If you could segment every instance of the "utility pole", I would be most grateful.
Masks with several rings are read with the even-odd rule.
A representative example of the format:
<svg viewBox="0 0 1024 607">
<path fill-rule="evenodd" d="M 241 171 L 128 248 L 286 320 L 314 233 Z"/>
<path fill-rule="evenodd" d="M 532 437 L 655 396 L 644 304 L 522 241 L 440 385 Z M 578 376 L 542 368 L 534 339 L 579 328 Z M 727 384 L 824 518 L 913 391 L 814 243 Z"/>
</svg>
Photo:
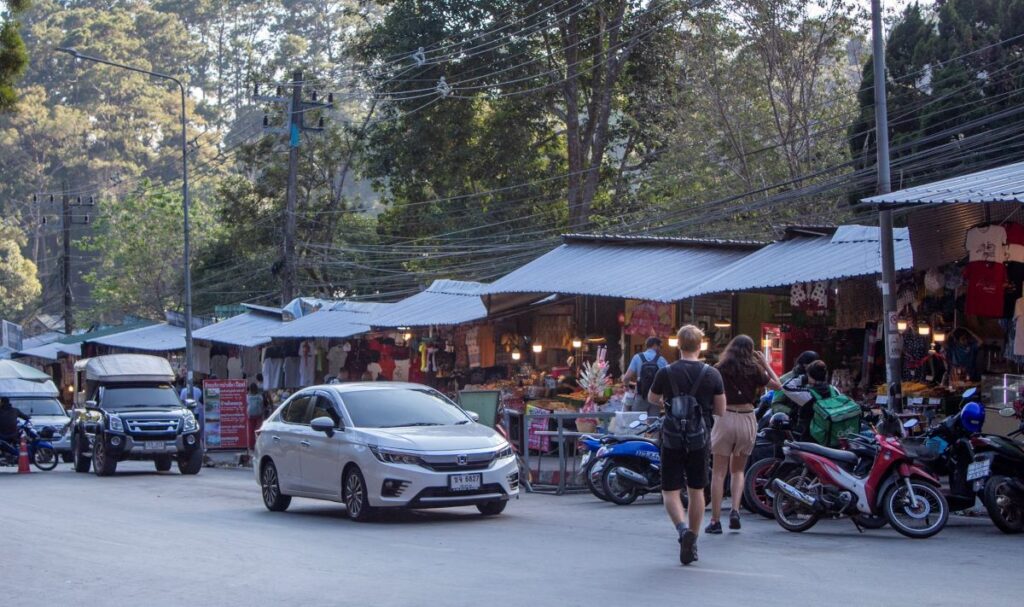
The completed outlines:
<svg viewBox="0 0 1024 607">
<path fill-rule="evenodd" d="M 73 214 L 73 209 L 81 207 L 90 207 L 94 205 L 94 199 L 90 195 L 85 203 L 79 195 L 73 203 L 66 180 L 62 184 L 61 207 L 61 222 L 62 244 L 61 266 L 62 278 L 64 330 L 66 335 L 71 335 L 74 329 L 73 314 L 73 291 L 71 283 L 71 226 L 75 224 L 88 225 L 90 218 L 88 214 L 77 218 Z M 56 203 L 52 193 L 49 198 L 51 204 Z M 33 202 L 38 202 L 38 197 L 33 194 Z M 45 214 L 42 219 L 42 224 L 47 224 Z"/>
<path fill-rule="evenodd" d="M 265 131 L 273 133 L 284 133 L 288 134 L 289 159 L 285 214 L 285 225 L 282 252 L 283 259 L 282 306 L 295 298 L 297 278 L 296 230 L 297 185 L 299 152 L 302 131 L 323 131 L 323 116 L 319 118 L 318 127 L 309 127 L 304 125 L 304 115 L 309 109 L 333 107 L 333 94 L 329 94 L 327 103 L 318 103 L 315 90 L 310 101 L 303 101 L 303 71 L 295 70 L 292 75 L 290 98 L 283 97 L 281 87 L 277 88 L 277 96 L 259 96 L 258 88 L 254 87 L 254 98 L 258 100 L 286 105 L 286 111 L 288 118 L 286 128 L 270 128 L 268 117 L 264 117 Z"/>
<path fill-rule="evenodd" d="M 897 412 L 902 412 L 902 338 L 899 334 L 897 323 L 894 244 L 892 211 L 883 206 L 879 216 L 882 271 L 883 318 L 886 355 L 886 370 L 889 387 L 889 408 Z M 885 44 L 881 12 L 881 0 L 872 0 L 873 78 L 877 152 L 877 195 L 888 194 L 891 190 L 891 181 L 885 72 Z"/>
<path fill-rule="evenodd" d="M 303 122 L 302 91 L 302 70 L 296 70 L 293 74 L 289 127 L 289 164 L 285 215 L 284 256 L 284 274 L 282 286 L 282 306 L 294 299 L 295 294 L 296 272 L 295 243 L 296 220 L 295 215 L 297 191 L 298 154 Z"/>
</svg>

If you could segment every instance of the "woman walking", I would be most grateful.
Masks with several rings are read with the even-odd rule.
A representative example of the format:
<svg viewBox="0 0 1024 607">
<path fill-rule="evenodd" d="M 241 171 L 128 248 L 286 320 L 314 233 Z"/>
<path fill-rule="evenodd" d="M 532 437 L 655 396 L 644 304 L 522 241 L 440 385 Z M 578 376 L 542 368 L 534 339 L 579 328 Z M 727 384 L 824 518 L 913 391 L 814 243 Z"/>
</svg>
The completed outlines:
<svg viewBox="0 0 1024 607">
<path fill-rule="evenodd" d="M 732 507 L 729 524 L 730 529 L 740 530 L 739 502 L 743 491 L 745 466 L 756 440 L 757 425 L 754 413 L 756 404 L 765 386 L 775 389 L 782 388 L 779 379 L 749 336 L 739 334 L 729 343 L 716 366 L 722 376 L 725 390 L 726 402 L 724 409 L 714 411 L 715 419 L 711 433 L 711 452 L 713 456 L 712 477 L 712 512 L 711 521 L 705 531 L 710 534 L 721 534 L 722 528 L 720 520 L 726 473 L 731 473 Z"/>
</svg>

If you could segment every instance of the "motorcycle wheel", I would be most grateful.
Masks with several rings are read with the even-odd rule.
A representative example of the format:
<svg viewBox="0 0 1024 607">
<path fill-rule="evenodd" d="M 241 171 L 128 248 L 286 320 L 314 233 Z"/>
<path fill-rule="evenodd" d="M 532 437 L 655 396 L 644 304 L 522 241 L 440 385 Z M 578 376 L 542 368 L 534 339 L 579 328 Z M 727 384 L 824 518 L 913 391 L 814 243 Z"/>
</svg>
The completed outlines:
<svg viewBox="0 0 1024 607">
<path fill-rule="evenodd" d="M 33 464 L 39 469 L 43 471 L 53 470 L 58 464 L 58 457 L 56 451 L 51 447 L 39 447 L 34 450 L 33 459 Z"/>
<path fill-rule="evenodd" d="M 604 501 L 610 501 L 604 490 L 602 477 L 603 476 L 605 460 L 601 459 L 595 459 L 588 463 L 588 465 L 584 470 L 584 474 L 585 484 L 593 495 Z"/>
<path fill-rule="evenodd" d="M 884 528 L 888 523 L 888 521 L 884 515 L 867 515 L 859 514 L 852 517 L 861 528 L 872 530 Z"/>
<path fill-rule="evenodd" d="M 982 495 L 982 500 L 989 515 L 995 525 L 1003 532 L 1009 534 L 1016 534 L 1024 531 L 1024 504 L 1015 494 L 1009 478 L 1004 476 L 992 476 L 986 483 Z"/>
<path fill-rule="evenodd" d="M 821 515 L 812 508 L 782 492 L 778 492 L 773 502 L 773 511 L 774 517 L 781 527 L 792 532 L 802 532 L 814 527 Z M 802 471 L 786 477 L 785 482 L 802 491 L 806 491 L 817 480 L 810 474 Z"/>
<path fill-rule="evenodd" d="M 625 467 L 621 465 L 612 463 L 605 468 L 602 477 L 602 483 L 605 494 L 609 500 L 618 505 L 628 505 L 633 503 L 639 496 L 639 492 L 637 488 L 630 483 L 620 481 L 618 477 L 618 470 Z"/>
<path fill-rule="evenodd" d="M 939 490 L 931 485 L 917 480 L 909 481 L 918 500 L 917 506 L 911 503 L 906 482 L 901 480 L 887 491 L 883 499 L 883 511 L 889 522 L 895 530 L 907 537 L 918 539 L 930 537 L 943 529 L 948 520 L 949 512 L 948 504 Z"/>
<path fill-rule="evenodd" d="M 773 505 L 773 499 L 766 493 L 767 484 L 780 460 L 772 457 L 759 460 L 749 467 L 746 473 L 743 496 L 743 504 L 750 511 L 768 519 L 774 518 Z"/>
</svg>

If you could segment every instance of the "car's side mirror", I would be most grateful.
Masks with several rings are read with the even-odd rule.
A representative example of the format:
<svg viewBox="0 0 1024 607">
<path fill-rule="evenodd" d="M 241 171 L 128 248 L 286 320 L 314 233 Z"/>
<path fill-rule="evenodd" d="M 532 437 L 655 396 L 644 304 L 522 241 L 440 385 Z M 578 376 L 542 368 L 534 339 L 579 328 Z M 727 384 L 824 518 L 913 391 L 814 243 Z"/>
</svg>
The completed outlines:
<svg viewBox="0 0 1024 607">
<path fill-rule="evenodd" d="M 476 412 L 472 411 L 466 411 L 466 414 L 475 422 L 479 423 L 480 419 L 480 415 Z"/>
<path fill-rule="evenodd" d="M 185 407 L 193 411 L 195 410 L 197 406 L 197 402 L 195 399 L 187 398 L 184 400 Z"/>
<path fill-rule="evenodd" d="M 98 407 L 98 405 L 97 401 L 93 400 L 89 400 L 85 401 L 85 407 L 88 408 L 93 408 L 93 409 Z"/>
<path fill-rule="evenodd" d="M 310 423 L 311 427 L 314 431 L 325 433 L 328 437 L 333 436 L 335 429 L 335 424 L 334 420 L 326 416 L 314 418 Z"/>
<path fill-rule="evenodd" d="M 1002 417 L 1014 417 L 1016 414 L 1014 407 L 1004 407 L 999 410 L 998 414 Z"/>
</svg>

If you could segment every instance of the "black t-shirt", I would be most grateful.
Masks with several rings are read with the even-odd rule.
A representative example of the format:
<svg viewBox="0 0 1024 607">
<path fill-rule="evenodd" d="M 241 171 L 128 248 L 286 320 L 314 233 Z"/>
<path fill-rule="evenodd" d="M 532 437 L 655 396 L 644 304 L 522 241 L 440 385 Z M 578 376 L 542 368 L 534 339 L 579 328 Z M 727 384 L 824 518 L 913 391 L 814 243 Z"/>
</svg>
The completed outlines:
<svg viewBox="0 0 1024 607">
<path fill-rule="evenodd" d="M 676 384 L 683 393 L 689 393 L 700 372 L 702 367 L 705 363 L 699 361 L 679 360 L 666 367 L 661 369 L 656 374 L 651 391 L 662 396 L 666 405 L 676 396 L 673 390 L 668 374 L 672 373 L 675 379 Z M 701 405 L 705 417 L 710 418 L 713 412 L 714 396 L 724 394 L 724 387 L 722 378 L 718 370 L 709 366 L 702 379 L 701 383 L 694 396 Z"/>
<path fill-rule="evenodd" d="M 12 406 L 0 408 L 0 436 L 7 437 L 12 437 L 18 433 L 18 418 L 28 420 L 29 417 L 16 408 Z"/>
</svg>

